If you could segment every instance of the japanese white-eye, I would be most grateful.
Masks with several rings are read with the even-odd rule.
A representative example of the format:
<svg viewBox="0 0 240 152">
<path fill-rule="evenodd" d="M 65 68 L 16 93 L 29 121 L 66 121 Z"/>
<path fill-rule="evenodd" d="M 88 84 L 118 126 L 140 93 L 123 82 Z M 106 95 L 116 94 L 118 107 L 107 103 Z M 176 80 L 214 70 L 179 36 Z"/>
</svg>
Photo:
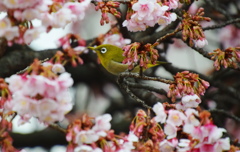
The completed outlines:
<svg viewBox="0 0 240 152">
<path fill-rule="evenodd" d="M 123 61 L 125 57 L 123 56 L 123 52 L 122 48 L 120 48 L 116 46 L 108 44 L 104 44 L 96 47 L 88 47 L 89 49 L 94 50 L 99 58 L 102 65 L 107 71 L 115 75 L 117 75 L 121 73 L 122 72 L 126 71 L 128 69 L 128 65 L 127 64 L 123 64 L 122 61 Z M 156 66 L 162 64 L 166 63 L 168 62 L 163 62 L 157 61 L 155 65 L 151 64 L 148 64 L 147 66 L 148 68 Z M 139 72 L 139 66 L 137 66 L 130 72 Z"/>
</svg>

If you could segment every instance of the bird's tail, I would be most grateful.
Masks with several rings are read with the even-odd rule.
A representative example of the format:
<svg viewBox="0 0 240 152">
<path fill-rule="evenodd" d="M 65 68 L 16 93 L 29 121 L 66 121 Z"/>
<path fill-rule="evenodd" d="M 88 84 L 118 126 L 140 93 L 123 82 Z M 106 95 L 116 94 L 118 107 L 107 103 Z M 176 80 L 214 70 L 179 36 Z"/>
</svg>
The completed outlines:
<svg viewBox="0 0 240 152">
<path fill-rule="evenodd" d="M 164 64 L 172 64 L 170 62 L 158 61 L 157 60 L 156 64 L 148 64 L 148 68 L 155 67 L 153 66 L 158 66 Z"/>
</svg>

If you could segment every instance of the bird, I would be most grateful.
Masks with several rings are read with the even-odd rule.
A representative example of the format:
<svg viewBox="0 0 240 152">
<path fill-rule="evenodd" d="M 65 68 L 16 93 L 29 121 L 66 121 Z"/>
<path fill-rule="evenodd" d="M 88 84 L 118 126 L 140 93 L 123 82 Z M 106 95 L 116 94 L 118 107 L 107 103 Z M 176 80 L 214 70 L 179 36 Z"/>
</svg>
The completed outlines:
<svg viewBox="0 0 240 152">
<path fill-rule="evenodd" d="M 108 44 L 103 44 L 96 47 L 87 47 L 91 50 L 95 51 L 97 55 L 100 60 L 100 62 L 105 69 L 110 73 L 114 75 L 118 75 L 123 72 L 125 72 L 128 68 L 129 65 L 127 64 L 123 64 L 122 62 L 125 58 L 123 55 L 123 49 L 114 45 Z M 155 65 L 151 64 L 146 65 L 149 67 L 147 68 L 149 68 L 162 64 L 166 63 L 168 62 L 163 62 L 157 61 Z M 130 72 L 135 72 L 133 73 L 139 72 L 140 69 L 139 66 L 137 66 Z"/>
</svg>

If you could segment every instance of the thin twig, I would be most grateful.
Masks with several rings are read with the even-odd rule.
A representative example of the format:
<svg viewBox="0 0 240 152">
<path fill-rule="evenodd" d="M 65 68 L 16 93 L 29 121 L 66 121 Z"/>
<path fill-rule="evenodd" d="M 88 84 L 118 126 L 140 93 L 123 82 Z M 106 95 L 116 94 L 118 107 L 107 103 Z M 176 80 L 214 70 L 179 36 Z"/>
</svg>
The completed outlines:
<svg viewBox="0 0 240 152">
<path fill-rule="evenodd" d="M 117 82 L 119 86 L 123 89 L 134 99 L 138 102 L 142 104 L 145 108 L 149 109 L 153 109 L 151 107 L 147 105 L 144 101 L 138 98 L 129 88 L 126 84 L 125 81 L 126 75 L 124 75 L 120 74 L 118 77 Z"/>
<path fill-rule="evenodd" d="M 22 74 L 28 70 L 30 66 L 27 66 L 26 68 L 16 73 L 17 74 L 15 75 Z M 43 63 L 49 60 L 49 58 L 47 58 L 43 60 L 40 60 L 41 63 Z"/>
<path fill-rule="evenodd" d="M 160 94 L 167 95 L 167 92 L 163 89 L 159 89 L 149 86 L 150 85 L 139 84 L 128 82 L 127 81 L 127 85 L 131 88 L 144 89 L 151 91 L 153 91 Z"/>
<path fill-rule="evenodd" d="M 127 93 L 134 99 L 138 102 L 142 104 L 143 106 L 144 107 L 148 109 L 152 109 L 152 107 L 148 106 L 144 101 L 140 99 L 131 91 L 127 85 L 124 85 L 124 89 L 125 88 Z"/>
<path fill-rule="evenodd" d="M 63 128 L 56 124 L 50 124 L 49 126 L 54 129 L 58 130 L 63 133 L 66 134 L 67 131 Z"/>
<path fill-rule="evenodd" d="M 210 26 L 203 28 L 203 30 L 210 30 L 224 27 L 230 24 L 231 24 L 235 23 L 240 22 L 240 18 L 235 18 L 237 19 L 233 19 L 226 22 L 225 23 L 216 25 Z"/>
<path fill-rule="evenodd" d="M 180 31 L 181 31 L 181 28 L 178 28 L 176 29 L 172 32 L 167 34 L 162 37 L 161 37 L 158 39 L 157 39 L 155 43 L 160 43 L 165 40 L 168 39 L 168 38 L 173 36 Z"/>
<path fill-rule="evenodd" d="M 125 73 L 122 73 L 118 76 L 121 77 L 127 77 L 125 78 L 130 77 L 138 79 L 147 80 L 162 82 L 168 84 L 172 84 L 176 82 L 172 80 L 171 80 L 158 77 L 153 77 L 143 76 L 145 75 L 141 76 L 139 74 L 135 73 L 129 73 L 123 72 Z"/>
<path fill-rule="evenodd" d="M 228 117 L 238 122 L 240 122 L 240 118 L 228 112 L 223 109 L 213 109 L 208 111 L 211 113 L 219 113 L 223 114 Z"/>
<path fill-rule="evenodd" d="M 208 53 L 208 52 L 201 48 L 197 48 L 194 46 L 188 46 L 190 47 L 196 51 L 203 56 L 211 60 L 211 57 Z M 187 44 L 187 43 L 186 42 L 186 44 Z"/>
</svg>

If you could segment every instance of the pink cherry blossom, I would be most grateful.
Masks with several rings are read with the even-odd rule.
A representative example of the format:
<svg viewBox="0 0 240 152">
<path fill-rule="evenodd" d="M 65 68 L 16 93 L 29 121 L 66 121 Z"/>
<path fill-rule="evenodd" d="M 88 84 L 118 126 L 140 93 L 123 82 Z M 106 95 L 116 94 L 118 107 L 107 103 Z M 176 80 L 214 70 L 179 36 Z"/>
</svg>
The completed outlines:
<svg viewBox="0 0 240 152">
<path fill-rule="evenodd" d="M 38 2 L 42 0 L 36 0 L 32 1 L 26 0 L 9 0 L 11 1 L 7 0 L 3 0 L 3 4 L 8 8 L 11 9 L 15 9 L 19 8 L 17 9 L 22 9 L 30 7 L 32 7 L 38 3 Z"/>
<path fill-rule="evenodd" d="M 199 120 L 195 117 L 198 116 L 198 112 L 196 110 L 192 109 L 187 109 L 185 112 L 186 118 L 184 122 L 183 130 L 184 132 L 192 134 L 194 132 L 195 126 L 199 126 L 200 124 Z"/>
<path fill-rule="evenodd" d="M 16 92 L 20 90 L 21 90 L 24 85 L 23 85 L 26 81 L 27 79 L 21 76 L 17 75 L 13 75 L 10 77 L 5 79 L 6 82 L 9 83 L 9 88 L 12 92 Z"/>
<path fill-rule="evenodd" d="M 161 25 L 166 25 L 171 23 L 171 22 L 176 20 L 176 15 L 175 13 L 165 12 L 169 10 L 169 7 L 165 5 L 161 4 L 160 4 L 155 0 L 139 0 L 138 2 L 133 5 L 133 10 L 136 12 L 132 14 L 129 20 L 125 20 L 123 23 L 123 26 L 126 26 L 130 32 L 131 31 L 135 32 L 138 31 L 142 31 L 146 30 L 147 27 L 150 26 L 152 27 L 157 23 Z"/>
<path fill-rule="evenodd" d="M 158 23 L 160 25 L 167 25 L 176 20 L 177 19 L 177 15 L 174 13 L 170 13 L 166 12 L 164 15 L 159 18 Z"/>
<path fill-rule="evenodd" d="M 189 133 L 195 138 L 199 139 L 201 143 L 202 141 L 203 143 L 204 138 L 208 135 L 208 132 L 203 128 L 205 127 L 199 126 L 195 127 L 194 128 L 191 133 L 189 130 Z M 187 132 L 186 130 L 185 132 Z"/>
<path fill-rule="evenodd" d="M 2 12 L 6 12 L 7 10 L 6 6 L 1 2 L 3 1 L 0 1 L 0 11 Z"/>
<path fill-rule="evenodd" d="M 57 74 L 58 73 L 64 73 L 65 71 L 65 69 L 62 64 L 54 64 L 52 67 L 52 71 Z"/>
<path fill-rule="evenodd" d="M 95 120 L 95 124 L 92 129 L 95 131 L 108 131 L 111 127 L 111 126 L 110 122 L 112 118 L 110 114 L 104 114 L 104 115 L 96 117 Z"/>
<path fill-rule="evenodd" d="M 164 127 L 164 132 L 167 136 L 167 139 L 171 139 L 177 136 L 177 127 L 174 125 L 170 123 L 167 123 Z"/>
<path fill-rule="evenodd" d="M 139 140 L 137 136 L 132 132 L 130 131 L 127 137 L 127 140 L 133 142 L 138 142 Z"/>
<path fill-rule="evenodd" d="M 44 92 L 44 96 L 52 98 L 54 98 L 59 91 L 60 93 L 60 86 L 58 82 L 59 81 L 54 80 L 56 81 L 48 79 L 45 79 L 45 84 L 44 82 L 45 88 L 46 88 Z"/>
<path fill-rule="evenodd" d="M 227 136 L 226 138 L 220 139 L 214 144 L 214 148 L 216 152 L 220 151 L 219 152 L 230 150 L 230 140 Z"/>
<path fill-rule="evenodd" d="M 202 48 L 206 45 L 208 45 L 208 40 L 207 42 L 206 38 L 201 38 L 197 40 L 194 40 L 195 46 L 199 48 Z"/>
<path fill-rule="evenodd" d="M 154 5 L 156 4 L 156 0 L 140 0 L 132 6 L 132 9 L 138 13 L 139 17 L 143 18 L 147 16 L 147 15 L 152 13 L 154 10 Z"/>
<path fill-rule="evenodd" d="M 222 29 L 219 33 L 219 37 L 220 41 L 223 45 L 223 46 L 225 49 L 229 47 L 235 46 L 239 46 L 240 44 L 239 40 L 240 36 L 240 30 L 236 27 L 233 25 L 229 25 L 227 26 L 222 28 Z"/>
<path fill-rule="evenodd" d="M 59 107 L 59 104 L 52 99 L 48 98 L 44 98 L 40 100 L 39 99 L 38 103 L 35 104 L 37 111 L 37 115 L 34 117 L 38 117 L 38 118 L 41 122 L 45 122 L 52 123 L 58 120 L 61 121 L 64 119 L 64 113 L 62 114 L 58 113 L 57 111 Z"/>
<path fill-rule="evenodd" d="M 173 144 L 167 140 L 166 139 L 162 141 L 161 141 L 159 145 L 160 147 L 159 151 L 160 150 L 162 152 L 174 152 L 174 148 L 175 148 Z"/>
<path fill-rule="evenodd" d="M 139 140 L 137 136 L 132 132 L 129 132 L 128 136 L 124 138 L 127 138 L 123 140 L 119 140 L 119 143 L 121 146 L 120 150 L 116 151 L 119 152 L 131 152 L 134 148 L 135 150 L 135 146 L 133 144 L 134 142 L 138 142 Z"/>
<path fill-rule="evenodd" d="M 30 106 L 31 100 L 34 100 L 32 99 L 31 99 L 23 95 L 22 92 L 21 93 L 20 91 L 16 93 L 13 99 L 14 100 L 11 100 L 9 104 L 11 104 L 12 107 L 11 108 L 12 111 L 17 111 L 19 115 L 23 115 L 31 111 L 28 110 L 30 110 Z"/>
<path fill-rule="evenodd" d="M 213 143 L 215 142 L 222 137 L 224 131 L 225 133 L 226 131 L 226 130 L 222 128 L 218 128 L 218 127 L 212 124 L 206 124 L 208 125 L 204 125 L 204 129 L 208 131 L 208 143 Z"/>
<path fill-rule="evenodd" d="M 85 0 L 80 3 L 78 2 L 68 2 L 64 4 L 64 7 L 69 9 L 73 12 L 71 13 L 74 14 L 77 16 L 78 20 L 82 20 L 85 16 L 85 11 L 88 7 L 91 1 L 92 0 Z"/>
<path fill-rule="evenodd" d="M 18 27 L 14 26 L 12 28 L 10 20 L 7 18 L 2 18 L 4 19 L 0 20 L 0 37 L 4 37 L 8 40 L 11 40 L 15 37 L 19 36 L 19 31 Z"/>
<path fill-rule="evenodd" d="M 103 44 L 110 44 L 115 45 L 121 48 L 123 48 L 126 44 L 130 44 L 131 40 L 129 39 L 125 39 L 121 36 L 123 35 L 117 34 L 113 34 L 109 35 L 106 35 L 104 38 Z"/>
<path fill-rule="evenodd" d="M 186 95 L 182 97 L 181 103 L 179 103 L 176 105 L 178 110 L 179 109 L 185 110 L 189 108 L 194 108 L 199 107 L 197 106 L 201 103 L 201 99 L 195 94 L 193 95 Z"/>
<path fill-rule="evenodd" d="M 9 41 L 13 40 L 14 38 L 19 36 L 19 28 L 16 26 L 14 26 L 10 28 L 5 31 L 4 37 Z"/>
<path fill-rule="evenodd" d="M 190 109 L 190 108 L 185 111 L 186 118 L 184 122 L 186 124 L 191 124 L 195 126 L 201 125 L 200 124 L 200 123 L 198 119 L 195 117 L 199 115 L 198 113 L 199 112 L 194 109 Z"/>
<path fill-rule="evenodd" d="M 45 91 L 46 87 L 45 84 L 46 78 L 42 76 L 36 75 L 32 75 L 34 76 L 28 76 L 27 79 L 24 84 L 21 90 L 23 91 L 21 92 L 25 95 L 32 97 L 36 96 L 37 94 L 41 94 L 43 95 Z"/>
<path fill-rule="evenodd" d="M 186 116 L 181 112 L 177 110 L 169 110 L 168 113 L 168 117 L 166 122 L 169 123 L 174 124 L 172 125 L 178 126 L 182 125 L 183 122 L 186 118 Z"/>
<path fill-rule="evenodd" d="M 174 9 L 178 8 L 178 4 L 179 0 L 169 0 L 169 5 L 168 5 L 170 9 Z"/>
<path fill-rule="evenodd" d="M 154 119 L 156 122 L 165 123 L 166 119 L 166 115 L 167 117 L 165 110 L 163 106 L 159 101 L 158 103 L 156 103 L 153 107 L 153 111 L 155 112 L 156 116 L 155 115 Z"/>
<path fill-rule="evenodd" d="M 74 152 L 103 152 L 102 149 L 98 148 L 94 148 L 94 150 L 91 146 L 85 145 L 81 145 L 77 147 L 74 149 Z"/>
<path fill-rule="evenodd" d="M 41 17 L 39 15 L 39 11 L 35 9 L 31 8 L 33 9 L 27 9 L 22 12 L 21 16 L 21 20 L 25 20 L 24 19 L 28 20 L 32 20 L 36 18 L 37 18 Z"/>
<path fill-rule="evenodd" d="M 61 90 L 64 90 L 72 86 L 73 84 L 73 79 L 72 79 L 70 74 L 66 72 L 65 72 L 60 75 L 59 76 L 57 79 L 57 83 L 59 84 Z"/>
<path fill-rule="evenodd" d="M 36 27 L 38 28 L 29 29 L 25 32 L 23 37 L 24 41 L 26 44 L 30 44 L 33 40 L 38 38 L 39 37 L 41 33 L 45 32 L 47 30 L 43 27 Z"/>
<path fill-rule="evenodd" d="M 129 29 L 127 30 L 134 32 L 138 31 L 142 31 L 146 30 L 146 25 L 144 25 L 144 24 L 140 22 L 138 23 L 139 22 L 135 22 L 132 20 L 125 20 L 123 23 L 124 28 L 125 26 Z"/>
<path fill-rule="evenodd" d="M 90 144 L 97 141 L 99 138 L 99 136 L 94 132 L 96 131 L 91 130 L 86 130 L 88 131 L 84 130 L 83 130 L 79 132 L 78 132 L 75 139 L 75 143 L 78 143 L 76 144 L 81 145 L 85 143 L 88 144 Z"/>
<path fill-rule="evenodd" d="M 12 93 L 12 100 L 6 103 L 5 108 L 8 111 L 16 111 L 22 118 L 22 122 L 26 121 L 32 117 L 37 117 L 41 122 L 48 123 L 52 123 L 57 121 L 61 121 L 64 119 L 64 115 L 72 109 L 72 105 L 71 100 L 72 100 L 70 92 L 69 93 L 68 88 L 72 86 L 73 82 L 72 77 L 71 79 L 70 74 L 66 73 L 62 73 L 59 77 L 55 79 L 51 79 L 44 77 L 40 75 L 14 75 L 9 78 L 6 78 L 6 80 L 9 84 L 9 88 Z"/>
<path fill-rule="evenodd" d="M 64 8 L 62 8 L 55 13 L 52 13 L 53 17 L 53 22 L 52 26 L 56 28 L 64 27 L 69 23 L 74 20 L 76 21 L 77 20 L 77 16 L 74 14 L 72 14 L 72 11 L 68 8 L 62 7 Z"/>
<path fill-rule="evenodd" d="M 180 152 L 186 152 L 190 151 L 190 142 L 192 142 L 188 139 L 180 139 L 180 140 L 177 147 L 177 151 Z"/>
</svg>

